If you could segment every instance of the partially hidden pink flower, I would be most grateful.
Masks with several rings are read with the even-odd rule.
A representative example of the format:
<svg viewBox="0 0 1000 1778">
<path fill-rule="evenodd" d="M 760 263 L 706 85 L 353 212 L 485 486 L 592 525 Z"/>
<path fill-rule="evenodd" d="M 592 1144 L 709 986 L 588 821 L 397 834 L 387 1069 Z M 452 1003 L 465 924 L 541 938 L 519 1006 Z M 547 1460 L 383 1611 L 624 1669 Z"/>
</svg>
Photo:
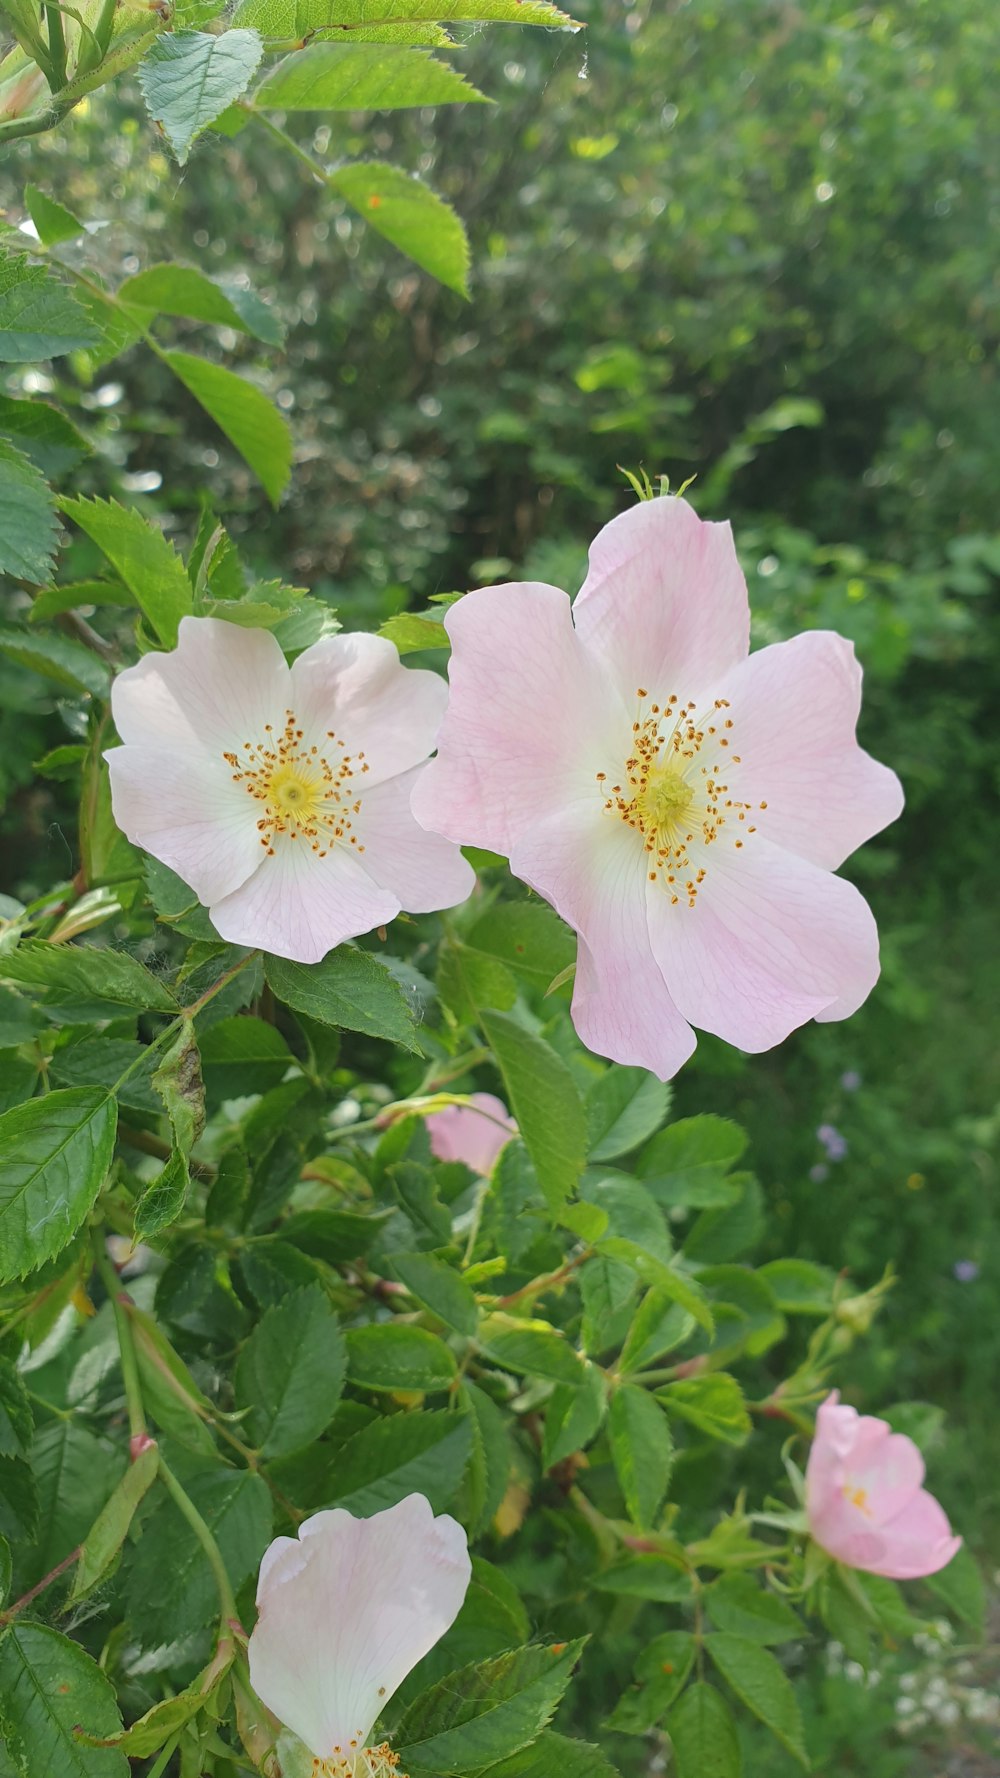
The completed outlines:
<svg viewBox="0 0 1000 1778">
<path fill-rule="evenodd" d="M 451 695 L 437 756 L 415 788 L 411 804 L 420 822 L 440 834 L 505 853 L 515 873 L 552 903 L 580 936 L 572 1015 L 582 1040 L 601 1054 L 670 1077 L 694 1049 L 693 1024 L 751 1052 L 767 1049 L 808 1019 L 845 1018 L 864 1001 L 878 976 L 878 940 L 872 913 L 854 885 L 832 873 L 848 854 L 899 814 L 903 798 L 897 777 L 858 748 L 855 736 L 862 676 L 850 643 L 830 632 L 807 633 L 749 655 L 749 601 L 728 525 L 703 523 L 683 499 L 668 497 L 641 503 L 603 528 L 591 548 L 588 578 L 574 602 L 553 586 L 526 582 L 481 589 L 466 596 L 448 612 Z"/>
<path fill-rule="evenodd" d="M 427 1498 L 416 1493 L 370 1518 L 357 1518 L 342 1508 L 321 1512 L 302 1522 L 297 1538 L 279 1537 L 268 1548 L 261 1564 L 257 1593 L 258 1620 L 248 1643 L 251 1683 L 263 1703 L 303 1742 L 330 1778 L 365 1778 L 391 1770 L 387 1747 L 367 1747 L 373 1725 L 405 1677 L 456 1620 L 472 1573 L 465 1532 L 451 1516 L 435 1517 Z"/>
<path fill-rule="evenodd" d="M 806 1506 L 811 1536 L 830 1556 L 851 1567 L 897 1580 L 915 1579 L 935 1573 L 951 1561 L 963 1541 L 952 1533 L 948 1519 L 938 1502 L 922 1486 L 926 1469 L 918 1448 L 907 1436 L 895 1433 L 883 1419 L 859 1415 L 852 1407 L 841 1405 L 835 1390 L 820 1407 L 806 1474 Z"/>
<path fill-rule="evenodd" d="M 501 1100 L 487 1093 L 475 1093 L 468 1106 L 452 1105 L 428 1116 L 426 1123 L 432 1152 L 438 1160 L 462 1162 L 483 1178 L 490 1177 L 498 1154 L 519 1128 Z"/>
<path fill-rule="evenodd" d="M 113 682 L 112 710 L 123 745 L 108 752 L 114 815 L 127 837 L 177 872 L 208 909 L 222 938 L 306 963 L 317 961 L 338 944 L 390 921 L 402 908 L 419 913 L 457 904 L 470 893 L 475 877 L 455 846 L 423 830 L 410 813 L 409 797 L 436 739 L 447 697 L 446 685 L 431 671 L 405 669 L 389 640 L 365 634 L 342 634 L 314 643 L 289 667 L 272 634 L 208 618 L 183 618 L 175 651 L 149 654 Z"/>
</svg>

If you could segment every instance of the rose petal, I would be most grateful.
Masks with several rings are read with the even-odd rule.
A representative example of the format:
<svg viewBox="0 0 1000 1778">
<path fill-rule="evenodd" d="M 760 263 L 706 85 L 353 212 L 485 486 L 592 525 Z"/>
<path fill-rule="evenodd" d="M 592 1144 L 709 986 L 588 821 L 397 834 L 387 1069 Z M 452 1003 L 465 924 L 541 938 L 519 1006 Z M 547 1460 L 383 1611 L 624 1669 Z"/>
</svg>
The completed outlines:
<svg viewBox="0 0 1000 1778">
<path fill-rule="evenodd" d="M 362 807 L 354 825 L 360 844 L 364 844 L 363 866 L 374 881 L 397 896 L 400 906 L 411 912 L 426 912 L 454 906 L 466 900 L 476 885 L 475 873 L 454 843 L 422 828 L 411 813 L 411 796 L 425 767 L 420 766 L 369 789 L 367 779 L 361 795 Z"/>
<path fill-rule="evenodd" d="M 390 922 L 400 910 L 399 898 L 373 881 L 354 852 L 336 844 L 323 859 L 313 852 L 308 842 L 286 838 L 279 840 L 273 857 L 265 857 L 252 876 L 241 886 L 210 907 L 210 917 L 221 937 L 234 944 L 258 947 L 271 954 L 303 963 L 316 963 L 339 944 Z"/>
<path fill-rule="evenodd" d="M 737 559 L 729 524 L 704 523 L 682 497 L 669 496 L 638 503 L 605 526 L 591 545 L 589 574 L 574 604 L 575 628 L 591 654 L 629 700 L 640 686 L 661 703 L 675 692 L 683 703 L 712 684 L 746 655 L 749 644 L 749 607 L 745 581 Z"/>
<path fill-rule="evenodd" d="M 260 837 L 256 827 L 257 809 L 242 786 L 233 783 L 232 768 L 218 756 L 213 757 L 199 749 L 179 747 L 169 752 L 161 746 L 128 745 L 107 751 L 114 817 L 126 836 L 176 872 L 206 906 L 240 887 L 261 863 Z"/>
<path fill-rule="evenodd" d="M 115 678 L 110 697 L 117 732 L 125 744 L 166 744 L 173 748 L 201 747 L 215 755 L 263 740 L 267 723 L 281 727 L 288 698 L 289 674 L 276 639 L 268 631 L 245 628 L 215 619 L 182 617 L 176 651 L 150 654 Z"/>
<path fill-rule="evenodd" d="M 291 669 L 290 702 L 299 723 L 310 740 L 320 744 L 331 729 L 353 759 L 363 753 L 368 770 L 356 780 L 359 790 L 365 790 L 424 761 L 433 750 L 447 702 L 447 687 L 443 679 L 429 670 L 404 668 L 394 645 L 388 639 L 358 632 L 325 638 L 303 651 Z"/>
<path fill-rule="evenodd" d="M 470 1106 L 449 1106 L 428 1116 L 425 1121 L 432 1152 L 437 1159 L 447 1162 L 461 1162 L 482 1178 L 490 1178 L 498 1154 L 519 1128 L 502 1101 L 490 1094 L 475 1093 Z"/>
</svg>

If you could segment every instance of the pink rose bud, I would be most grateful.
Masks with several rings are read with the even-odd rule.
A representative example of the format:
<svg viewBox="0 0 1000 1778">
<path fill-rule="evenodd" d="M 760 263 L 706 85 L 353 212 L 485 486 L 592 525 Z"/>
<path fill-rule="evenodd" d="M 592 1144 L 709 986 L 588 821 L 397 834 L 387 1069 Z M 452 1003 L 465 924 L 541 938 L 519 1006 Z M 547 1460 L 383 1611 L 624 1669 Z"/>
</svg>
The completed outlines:
<svg viewBox="0 0 1000 1778">
<path fill-rule="evenodd" d="M 438 1160 L 462 1162 L 478 1175 L 488 1179 L 500 1151 L 517 1131 L 517 1126 L 502 1101 L 489 1093 L 472 1094 L 470 1106 L 450 1106 L 427 1117 L 426 1124 L 432 1152 Z"/>
<path fill-rule="evenodd" d="M 922 1487 L 925 1471 L 922 1455 L 909 1437 L 894 1433 L 883 1419 L 859 1415 L 852 1407 L 841 1405 L 835 1390 L 820 1407 L 806 1474 L 806 1504 L 811 1536 L 829 1555 L 850 1567 L 897 1580 L 920 1578 L 937 1572 L 951 1561 L 963 1541 L 952 1534 L 948 1519 L 938 1502 Z"/>
</svg>

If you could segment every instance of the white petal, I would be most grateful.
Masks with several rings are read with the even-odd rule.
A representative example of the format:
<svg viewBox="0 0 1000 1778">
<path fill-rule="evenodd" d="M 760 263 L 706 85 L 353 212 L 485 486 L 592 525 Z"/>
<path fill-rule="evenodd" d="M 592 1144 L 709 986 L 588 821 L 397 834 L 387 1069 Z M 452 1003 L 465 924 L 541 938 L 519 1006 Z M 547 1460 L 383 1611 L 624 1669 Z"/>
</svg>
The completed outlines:
<svg viewBox="0 0 1000 1778">
<path fill-rule="evenodd" d="M 340 944 L 390 922 L 400 910 L 399 900 L 391 891 L 375 883 L 353 851 L 336 844 L 325 858 L 318 858 L 307 841 L 284 837 L 277 842 L 274 857 L 265 857 L 247 882 L 210 907 L 210 917 L 221 937 L 236 944 L 261 948 L 269 953 L 303 963 L 315 963 Z"/>
<path fill-rule="evenodd" d="M 258 806 L 232 778 L 232 766 L 194 747 L 166 749 L 161 742 L 156 746 L 129 745 L 107 751 L 114 819 L 128 838 L 174 870 L 206 905 L 238 888 L 257 869 L 262 853 L 256 825 Z"/>
<path fill-rule="evenodd" d="M 298 1541 L 280 1538 L 265 1556 L 257 1591 L 258 1621 L 249 1643 L 250 1678 L 263 1703 L 321 1759 L 365 1745 L 374 1722 L 408 1673 L 450 1627 L 462 1606 L 471 1573 L 465 1532 L 450 1516 L 434 1517 L 428 1500 L 415 1494 L 366 1520 L 339 1509 L 320 1513 L 301 1524 Z"/>
<path fill-rule="evenodd" d="M 269 631 L 245 628 L 214 619 L 185 617 L 181 620 L 177 648 L 169 653 L 151 653 L 116 678 L 112 687 L 112 710 L 118 734 L 126 744 L 201 746 L 214 754 L 262 741 L 268 721 L 281 729 L 288 700 L 289 673 L 280 647 Z"/>
<path fill-rule="evenodd" d="M 433 749 L 447 703 L 447 685 L 441 677 L 429 670 L 405 668 L 394 645 L 386 639 L 358 632 L 325 638 L 302 653 L 291 668 L 291 699 L 297 719 L 312 741 L 318 743 L 332 730 L 349 755 L 363 754 L 368 771 L 357 779 L 359 789 L 366 789 L 427 759 Z"/>
</svg>

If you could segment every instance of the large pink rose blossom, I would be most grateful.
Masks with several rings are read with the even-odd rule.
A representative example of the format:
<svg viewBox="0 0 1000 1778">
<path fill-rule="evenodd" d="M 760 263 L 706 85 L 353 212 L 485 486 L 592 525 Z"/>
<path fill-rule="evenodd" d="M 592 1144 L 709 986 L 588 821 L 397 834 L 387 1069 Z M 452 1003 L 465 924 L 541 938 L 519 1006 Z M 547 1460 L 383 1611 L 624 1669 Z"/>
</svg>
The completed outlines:
<svg viewBox="0 0 1000 1778">
<path fill-rule="evenodd" d="M 366 1748 L 371 1729 L 408 1673 L 448 1630 L 462 1606 L 472 1573 L 465 1531 L 452 1517 L 435 1516 L 426 1497 L 415 1494 L 368 1518 L 357 1518 L 344 1509 L 324 1510 L 301 1523 L 297 1538 L 277 1537 L 263 1556 L 257 1590 L 258 1619 L 248 1647 L 250 1680 L 261 1701 L 304 1743 L 329 1778 L 368 1778 L 392 1771 L 387 1747 Z"/>
<path fill-rule="evenodd" d="M 896 1580 L 920 1578 L 939 1571 L 951 1561 L 961 1545 L 938 1502 L 922 1486 L 925 1470 L 919 1450 L 909 1437 L 894 1433 L 883 1419 L 859 1415 L 852 1407 L 840 1405 L 838 1392 L 833 1392 L 820 1407 L 806 1474 L 806 1505 L 811 1536 L 827 1553 L 848 1566 Z"/>
<path fill-rule="evenodd" d="M 451 1105 L 428 1116 L 426 1122 L 432 1153 L 440 1160 L 462 1162 L 481 1177 L 489 1178 L 499 1152 L 519 1129 L 503 1102 L 488 1093 L 474 1093 L 468 1106 Z"/>
<path fill-rule="evenodd" d="M 639 504 L 604 527 L 591 548 L 588 578 L 574 602 L 552 585 L 509 584 L 471 592 L 448 612 L 451 696 L 436 758 L 416 786 L 411 804 L 420 823 L 455 840 L 503 852 L 516 874 L 552 903 L 580 936 L 572 1016 L 582 1039 L 596 1052 L 669 1078 L 694 1050 L 693 1024 L 751 1052 L 769 1048 L 806 1020 L 846 1018 L 866 999 L 879 973 L 877 932 L 869 908 L 855 886 L 832 873 L 848 854 L 899 814 L 903 798 L 897 778 L 856 745 L 861 675 L 851 644 L 832 632 L 807 633 L 749 656 L 749 601 L 728 525 L 703 523 L 683 499 L 668 496 Z"/>
<path fill-rule="evenodd" d="M 301 962 L 315 962 L 340 943 L 390 921 L 403 908 L 417 913 L 454 905 L 470 893 L 475 877 L 455 846 L 420 828 L 410 811 L 409 797 L 436 739 L 448 692 L 437 674 L 404 668 L 394 646 L 384 638 L 350 633 L 323 639 L 304 651 L 290 668 L 272 634 L 213 619 L 183 618 L 175 651 L 149 654 L 113 682 L 112 709 L 123 746 L 108 753 L 114 815 L 127 837 L 177 872 L 206 906 L 221 937 Z"/>
</svg>

